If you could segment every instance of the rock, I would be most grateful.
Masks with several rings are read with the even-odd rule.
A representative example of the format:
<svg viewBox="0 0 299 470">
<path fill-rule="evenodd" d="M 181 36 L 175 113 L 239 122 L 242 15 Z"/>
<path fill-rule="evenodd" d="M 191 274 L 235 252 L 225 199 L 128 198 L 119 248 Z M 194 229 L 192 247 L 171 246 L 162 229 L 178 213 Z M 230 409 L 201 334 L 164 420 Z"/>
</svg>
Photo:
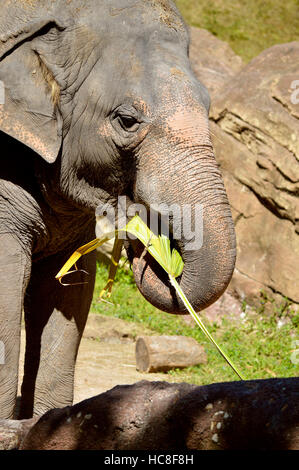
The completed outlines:
<svg viewBox="0 0 299 470">
<path fill-rule="evenodd" d="M 231 283 L 230 288 L 230 293 L 228 290 L 215 302 L 210 306 L 204 310 L 200 312 L 200 316 L 202 319 L 205 325 L 211 324 L 215 324 L 220 326 L 223 318 L 235 320 L 235 319 L 239 319 L 243 312 L 242 308 L 242 304 L 239 299 L 243 296 L 234 291 Z M 182 320 L 189 326 L 196 328 L 198 328 L 198 325 L 190 314 L 185 315 L 181 315 Z"/>
<path fill-rule="evenodd" d="M 202 312 L 203 317 L 211 323 L 221 324 L 221 320 L 223 317 L 230 318 L 228 317 L 235 318 L 239 318 L 242 313 L 242 309 L 239 301 L 237 301 L 235 296 L 231 295 L 229 292 L 225 292 L 217 301 Z"/>
<path fill-rule="evenodd" d="M 118 386 L 102 394 L 81 402 L 71 407 L 50 410 L 30 429 L 21 445 L 21 450 L 171 450 L 175 449 L 198 450 L 299 450 L 299 435 L 298 422 L 299 414 L 298 377 L 286 378 L 230 382 L 199 386 L 188 384 L 170 384 L 166 382 L 150 382 L 144 381 L 131 385 Z"/>
<path fill-rule="evenodd" d="M 299 106 L 292 103 L 292 82 L 299 77 L 299 41 L 286 44 L 278 45 L 264 51 L 254 59 L 222 89 L 217 99 L 213 101 L 210 116 L 210 124 L 216 156 L 221 168 L 236 227 L 237 243 L 237 258 L 236 269 L 230 287 L 231 292 L 250 302 L 255 300 L 262 289 L 270 293 L 286 297 L 295 303 L 299 303 L 299 230 Z"/>
<path fill-rule="evenodd" d="M 0 420 L 0 450 L 16 450 L 20 447 L 23 440 L 27 434 L 34 424 L 38 421 L 39 417 L 29 419 L 25 420 Z"/>
<path fill-rule="evenodd" d="M 190 27 L 191 34 L 190 57 L 193 69 L 199 79 L 207 88 L 213 101 L 218 95 L 220 90 L 228 80 L 241 70 L 244 65 L 241 58 L 235 54 L 228 44 L 220 40 L 208 31 L 200 28 Z"/>
</svg>

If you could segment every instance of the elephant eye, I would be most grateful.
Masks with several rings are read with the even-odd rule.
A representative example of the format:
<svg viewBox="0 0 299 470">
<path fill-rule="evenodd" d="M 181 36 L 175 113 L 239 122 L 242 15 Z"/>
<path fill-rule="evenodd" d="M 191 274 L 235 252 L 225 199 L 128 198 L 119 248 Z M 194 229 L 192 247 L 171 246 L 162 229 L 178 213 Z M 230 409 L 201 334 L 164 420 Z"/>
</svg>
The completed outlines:
<svg viewBox="0 0 299 470">
<path fill-rule="evenodd" d="M 126 115 L 120 115 L 120 113 L 117 117 L 118 122 L 125 131 L 134 132 L 139 128 L 139 124 L 140 124 L 137 120 L 137 119 L 132 116 Z"/>
</svg>

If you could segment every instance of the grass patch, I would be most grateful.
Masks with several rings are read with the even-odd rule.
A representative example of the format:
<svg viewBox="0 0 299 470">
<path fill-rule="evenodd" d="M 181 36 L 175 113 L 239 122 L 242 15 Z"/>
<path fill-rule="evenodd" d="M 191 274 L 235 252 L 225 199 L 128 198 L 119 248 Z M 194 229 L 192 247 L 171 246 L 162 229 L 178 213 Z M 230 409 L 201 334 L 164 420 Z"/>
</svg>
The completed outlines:
<svg viewBox="0 0 299 470">
<path fill-rule="evenodd" d="M 217 341 L 238 367 L 247 379 L 254 379 L 276 377 L 289 377 L 298 375 L 299 365 L 293 364 L 291 360 L 291 355 L 294 348 L 294 340 L 299 340 L 299 323 L 298 316 L 290 316 L 283 310 L 276 309 L 273 305 L 273 312 L 264 314 L 262 309 L 247 315 L 241 320 L 229 322 L 227 318 L 222 320 L 221 325 L 206 325 Z M 97 271 L 96 284 L 91 311 L 137 323 L 142 324 L 151 329 L 154 334 L 183 335 L 192 337 L 205 347 L 208 357 L 208 364 L 167 372 L 178 381 L 201 384 L 236 380 L 236 376 L 217 351 L 214 346 L 210 343 L 197 326 L 189 326 L 181 317 L 162 312 L 155 308 L 144 299 L 136 287 L 132 272 L 119 269 L 117 274 L 111 299 L 112 305 L 104 302 L 98 302 L 99 293 L 107 281 L 107 266 L 97 265 Z M 287 323 L 278 328 L 278 321 L 282 324 L 284 319 L 288 319 Z"/>
<path fill-rule="evenodd" d="M 229 43 L 233 50 L 247 62 L 259 54 L 263 50 L 276 44 L 299 40 L 299 0 L 285 0 L 281 2 L 273 0 L 176 0 L 176 4 L 188 24 L 206 29 L 221 39 Z"/>
</svg>

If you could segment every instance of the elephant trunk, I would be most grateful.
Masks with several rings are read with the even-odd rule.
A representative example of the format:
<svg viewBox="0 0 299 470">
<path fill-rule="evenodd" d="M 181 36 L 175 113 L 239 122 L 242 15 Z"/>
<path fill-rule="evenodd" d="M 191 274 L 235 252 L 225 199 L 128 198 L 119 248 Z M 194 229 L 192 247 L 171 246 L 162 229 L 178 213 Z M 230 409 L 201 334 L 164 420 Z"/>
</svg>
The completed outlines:
<svg viewBox="0 0 299 470">
<path fill-rule="evenodd" d="M 173 244 L 181 254 L 185 264 L 182 274 L 178 280 L 182 288 L 195 310 L 202 310 L 218 299 L 226 288 L 231 278 L 235 263 L 235 233 L 229 205 L 219 169 L 215 160 L 208 131 L 208 120 L 202 108 L 196 112 L 189 112 L 184 109 L 176 111 L 166 124 L 157 126 L 155 136 L 148 140 L 146 152 L 142 154 L 136 181 L 134 195 L 134 200 L 147 205 L 148 209 L 159 207 L 162 202 L 164 209 L 168 207 L 171 213 L 173 207 L 179 209 L 175 215 L 170 214 L 169 218 Z M 167 275 L 149 254 L 144 255 L 143 247 L 135 243 L 132 264 L 136 283 L 143 296 L 159 309 L 172 313 L 186 313 L 186 309 L 169 282 Z"/>
</svg>

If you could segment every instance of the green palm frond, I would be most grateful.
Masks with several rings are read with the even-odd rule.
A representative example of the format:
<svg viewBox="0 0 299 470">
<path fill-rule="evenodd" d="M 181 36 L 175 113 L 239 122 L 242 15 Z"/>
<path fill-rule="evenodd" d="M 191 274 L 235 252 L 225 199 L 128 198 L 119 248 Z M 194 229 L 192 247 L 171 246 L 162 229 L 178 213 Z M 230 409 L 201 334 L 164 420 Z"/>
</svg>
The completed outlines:
<svg viewBox="0 0 299 470">
<path fill-rule="evenodd" d="M 116 237 L 114 245 L 109 273 L 108 283 L 102 291 L 100 297 L 106 293 L 110 296 L 118 265 L 121 253 L 123 242 L 119 237 L 119 232 L 126 232 L 136 237 L 141 241 L 148 251 L 168 274 L 171 283 L 184 304 L 186 308 L 202 331 L 215 346 L 219 352 L 238 376 L 240 379 L 244 380 L 241 374 L 236 367 L 220 347 L 204 325 L 202 321 L 194 310 L 177 281 L 176 278 L 183 272 L 184 262 L 176 249 L 171 250 L 171 244 L 169 238 L 164 235 L 155 235 L 137 214 L 128 223 L 125 227 L 113 232 L 106 234 L 101 237 L 94 240 L 76 250 L 56 276 L 59 281 L 68 273 L 70 269 L 82 255 L 86 254 L 100 246 L 112 238 Z"/>
<path fill-rule="evenodd" d="M 164 235 L 155 235 L 147 226 L 139 216 L 134 216 L 122 231 L 126 231 L 134 235 L 142 242 L 149 252 L 164 269 L 169 274 L 176 278 L 182 273 L 184 265 L 183 261 L 178 251 L 174 249 L 171 252 L 170 242 L 169 238 Z"/>
</svg>

